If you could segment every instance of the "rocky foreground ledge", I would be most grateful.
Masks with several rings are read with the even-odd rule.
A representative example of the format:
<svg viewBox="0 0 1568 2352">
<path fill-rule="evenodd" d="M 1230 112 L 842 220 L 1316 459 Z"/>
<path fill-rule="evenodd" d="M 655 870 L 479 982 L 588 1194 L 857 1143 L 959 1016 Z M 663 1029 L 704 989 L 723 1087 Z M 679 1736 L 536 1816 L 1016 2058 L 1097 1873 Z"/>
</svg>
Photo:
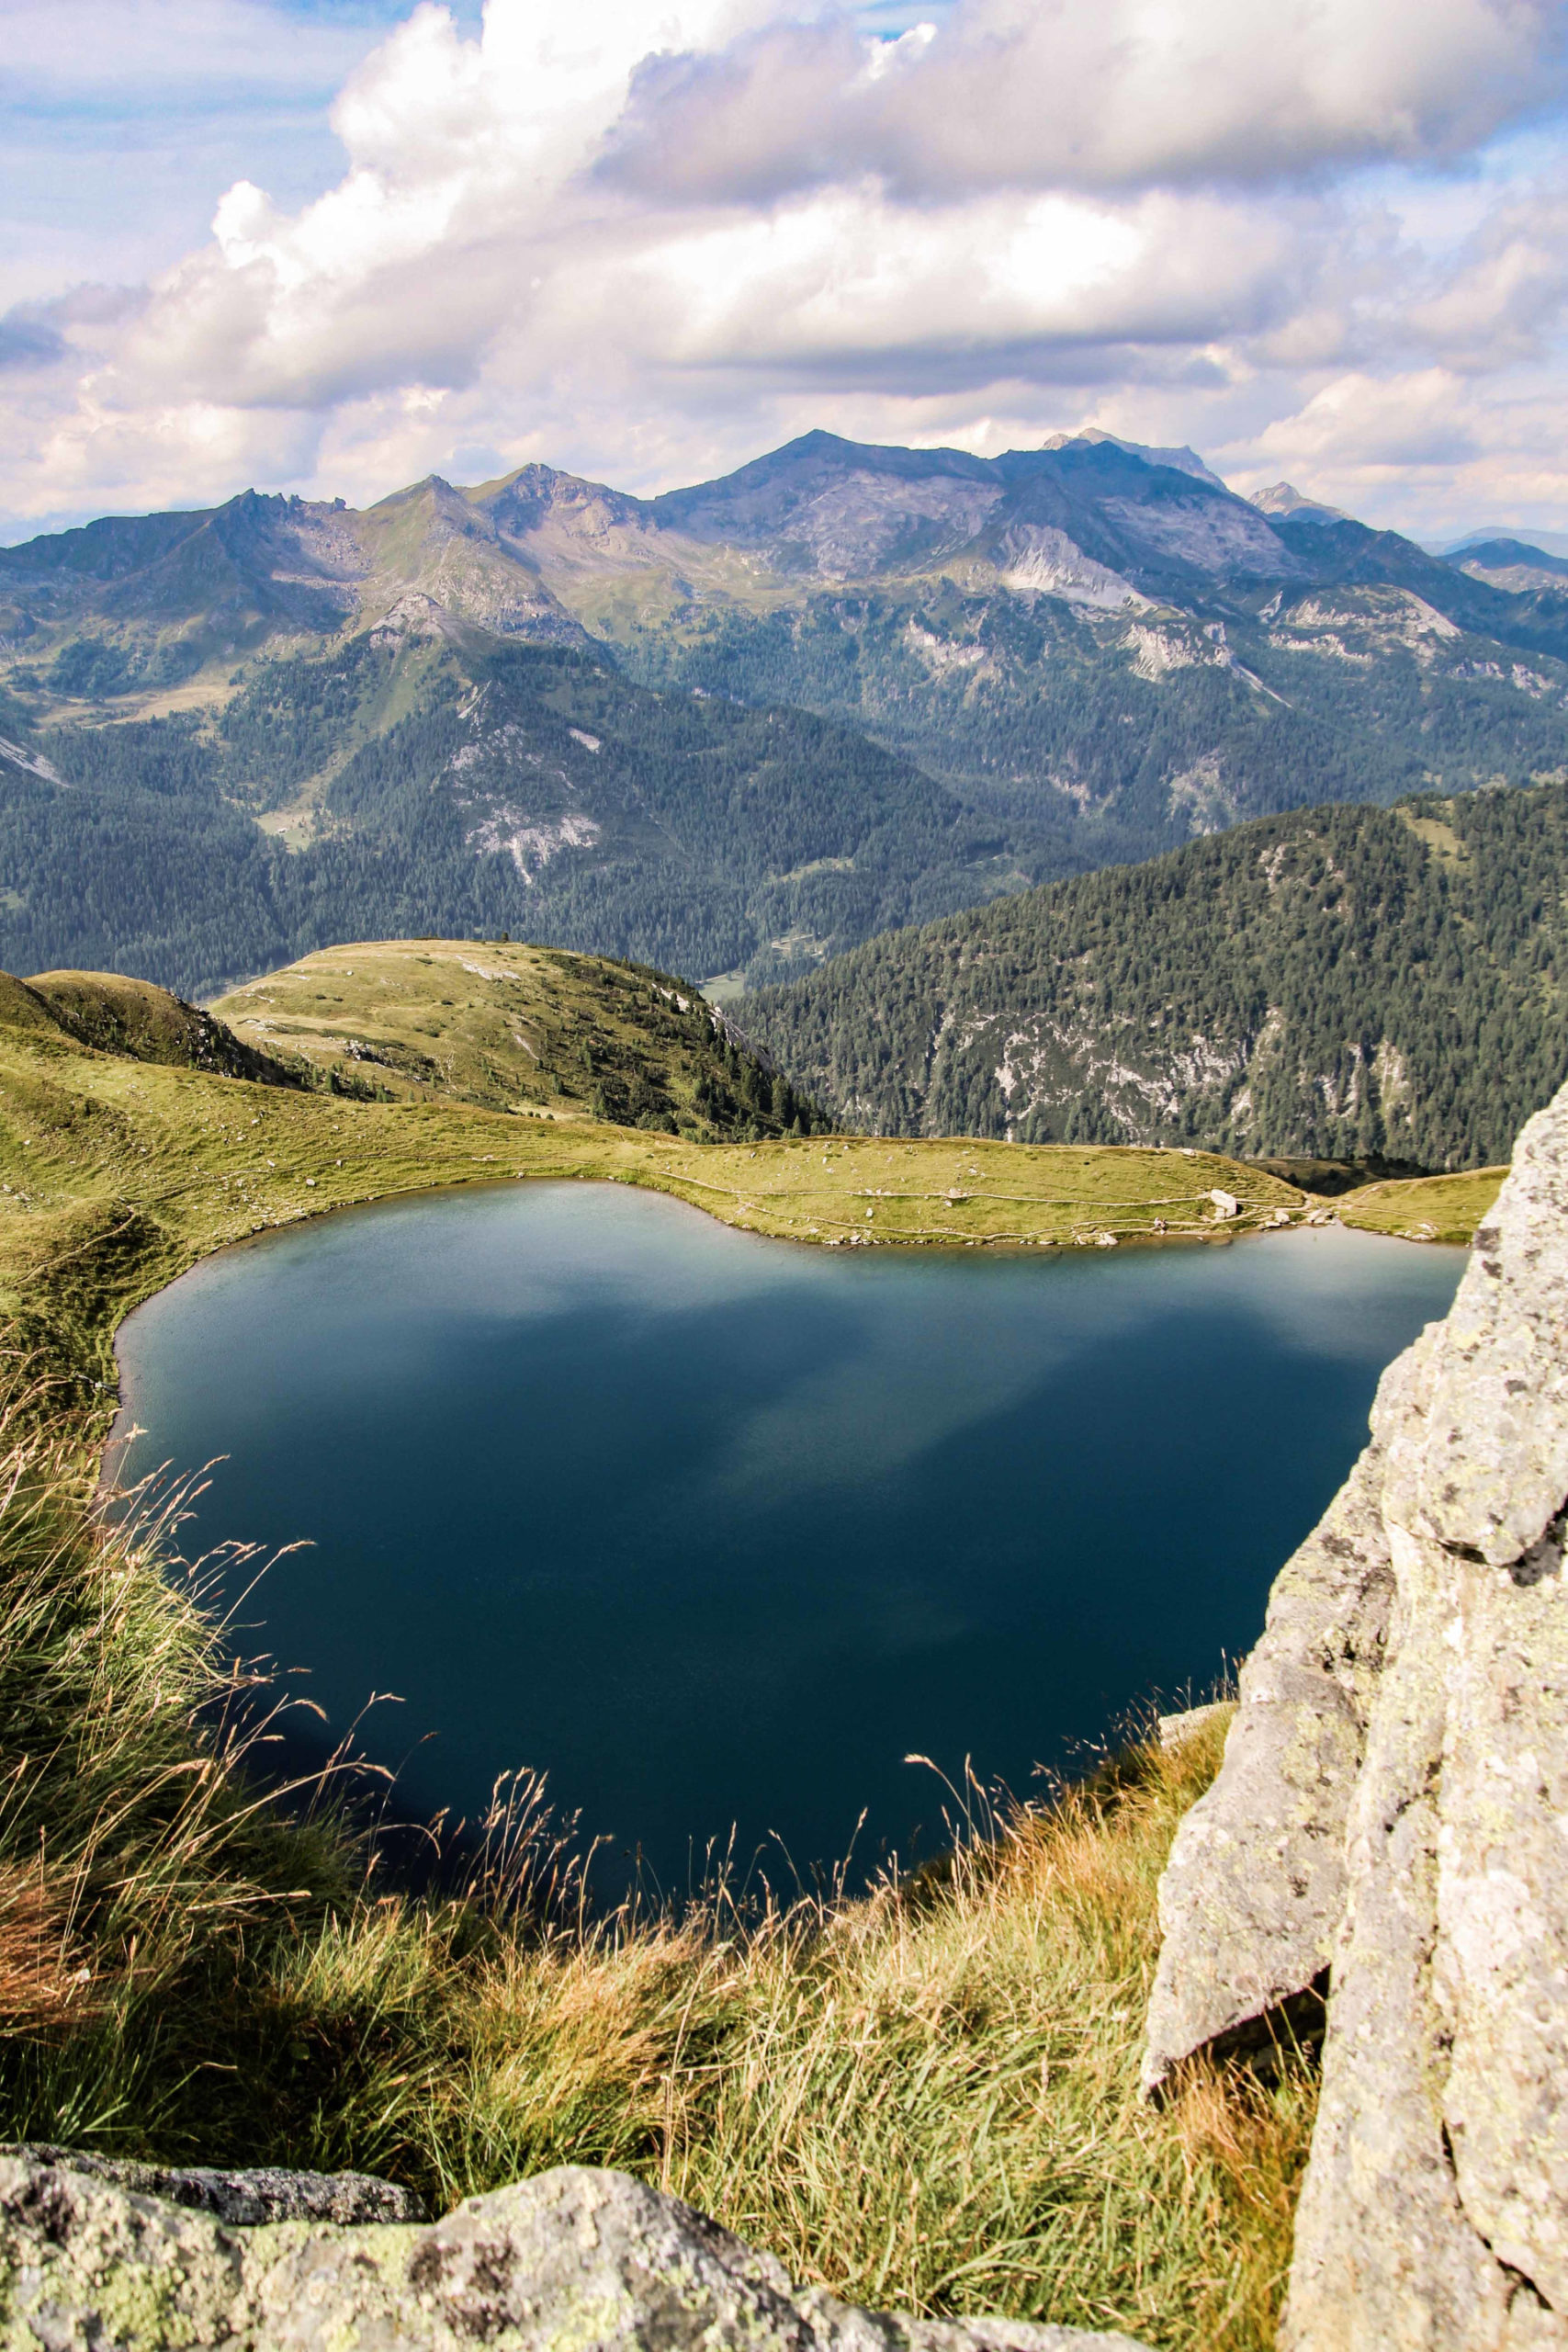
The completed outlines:
<svg viewBox="0 0 1568 2352">
<path fill-rule="evenodd" d="M 1451 1311 L 1390 1368 L 1379 1389 L 1369 1445 L 1326 1516 L 1276 1581 L 1264 1636 L 1244 1670 L 1222 1774 L 1180 1827 L 1160 1893 L 1164 1945 L 1149 2016 L 1145 2083 L 1155 2095 L 1189 2054 L 1287 2033 L 1327 1996 L 1321 2107 L 1297 2222 L 1282 2352 L 1544 2352 L 1568 2346 L 1568 1601 L 1562 1562 L 1568 1475 L 1568 1088 L 1521 1135 L 1511 1174 L 1476 1242 Z"/>
<path fill-rule="evenodd" d="M 410 2220 L 404 2193 L 359 2176 L 159 2171 L 26 2146 L 0 2154 L 0 2346 L 9 2352 L 164 2352 L 164 2347 L 223 2347 L 223 2352 L 1140 2352 L 1126 2336 L 1001 2321 L 917 2322 L 868 2312 L 793 2285 L 775 2258 L 753 2251 L 689 2207 L 622 2174 L 567 2166 L 464 2204 L 434 2225 Z"/>
</svg>

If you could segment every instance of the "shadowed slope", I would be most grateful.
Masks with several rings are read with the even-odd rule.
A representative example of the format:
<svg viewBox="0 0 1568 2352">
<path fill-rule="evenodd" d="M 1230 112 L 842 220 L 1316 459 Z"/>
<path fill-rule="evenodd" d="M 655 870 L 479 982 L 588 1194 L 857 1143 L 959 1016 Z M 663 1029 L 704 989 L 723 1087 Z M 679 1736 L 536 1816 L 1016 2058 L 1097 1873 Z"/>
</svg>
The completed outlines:
<svg viewBox="0 0 1568 2352">
<path fill-rule="evenodd" d="M 29 985 L 64 1030 L 84 1044 L 141 1061 L 196 1069 L 269 1085 L 299 1086 L 301 1079 L 266 1053 L 243 1043 L 220 1019 L 152 984 L 113 974 L 57 971 L 35 976 Z"/>
</svg>

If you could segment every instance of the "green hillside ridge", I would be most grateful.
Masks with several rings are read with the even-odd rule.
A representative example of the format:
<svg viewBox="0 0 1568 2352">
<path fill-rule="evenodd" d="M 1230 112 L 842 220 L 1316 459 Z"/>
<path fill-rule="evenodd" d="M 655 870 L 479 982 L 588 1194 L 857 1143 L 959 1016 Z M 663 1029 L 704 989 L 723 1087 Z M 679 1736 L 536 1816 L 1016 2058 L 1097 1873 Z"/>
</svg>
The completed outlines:
<svg viewBox="0 0 1568 2352">
<path fill-rule="evenodd" d="M 304 1060 L 338 1091 L 391 1102 L 453 1101 L 553 1118 L 592 1117 L 698 1142 L 808 1136 L 827 1128 L 826 1116 L 754 1054 L 690 985 L 653 970 L 512 943 L 428 940 L 355 943 L 321 951 L 215 1001 L 209 1013 L 251 1052 Z"/>
<path fill-rule="evenodd" d="M 34 976 L 27 986 L 60 1026 L 84 1044 L 129 1058 L 176 1068 L 187 1067 L 269 1085 L 297 1085 L 300 1075 L 266 1052 L 243 1044 L 224 1022 L 152 984 L 110 974 L 56 971 Z"/>
<path fill-rule="evenodd" d="M 1416 1240 L 1468 1245 L 1494 1203 L 1506 1170 L 1496 1168 L 1419 1180 L 1383 1180 L 1361 1186 L 1340 1206 L 1340 1221 L 1351 1228 L 1388 1234 Z"/>
<path fill-rule="evenodd" d="M 1258 820 L 1137 866 L 1106 870 L 866 944 L 802 982 L 750 995 L 735 1009 L 749 1033 L 846 1125 L 895 1136 L 942 1133 L 1043 1141 L 1196 1143 L 1255 1159 L 1314 1156 L 1452 1171 L 1499 1163 L 1520 1125 L 1568 1077 L 1568 786 L 1405 801 L 1393 811 L 1337 806 Z"/>
</svg>

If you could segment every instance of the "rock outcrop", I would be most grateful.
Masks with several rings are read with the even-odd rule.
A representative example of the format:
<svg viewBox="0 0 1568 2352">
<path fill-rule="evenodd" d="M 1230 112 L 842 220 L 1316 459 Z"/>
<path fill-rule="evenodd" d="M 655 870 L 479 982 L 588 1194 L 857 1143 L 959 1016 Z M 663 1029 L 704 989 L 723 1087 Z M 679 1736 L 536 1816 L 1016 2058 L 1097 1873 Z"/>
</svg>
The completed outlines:
<svg viewBox="0 0 1568 2352">
<path fill-rule="evenodd" d="M 282 2221 L 317 2221 L 346 2225 L 423 2222 L 428 2218 L 420 2200 L 412 2191 L 379 2178 L 354 2172 L 328 2174 L 277 2168 L 169 2167 L 34 2143 L 0 2146 L 0 2159 L 18 2159 L 36 2167 L 65 2167 L 144 2196 L 206 2212 L 225 2224 L 248 2227 Z"/>
<path fill-rule="evenodd" d="M 237 2225 L 109 2177 L 121 2168 L 54 2150 L 0 2154 L 0 2345 L 6 2352 L 161 2352 L 174 2345 L 262 2352 L 471 2352 L 475 2343 L 501 2352 L 1139 2352 L 1126 2336 L 1001 2321 L 915 2322 L 859 2311 L 818 2290 L 796 2290 L 774 2257 L 754 2252 L 687 2206 L 621 2174 L 566 2166 L 462 2205 L 437 2224 L 278 2219 Z M 289 2181 L 309 2181 L 306 2202 L 333 2201 L 321 2176 L 267 2175 L 205 2177 L 246 2181 L 276 2210 L 291 2209 Z M 337 2201 L 360 2211 L 370 2190 L 400 2194 L 351 2175 Z"/>
<path fill-rule="evenodd" d="M 1568 1598 L 1562 1563 L 1568 1476 L 1568 1088 L 1524 1130 L 1494 1215 L 1481 1230 L 1453 1306 L 1383 1377 L 1368 1448 L 1322 1523 L 1278 1578 L 1263 1638 L 1245 1668 L 1222 1774 L 1179 1830 L 1160 1894 L 1164 1944 L 1149 2018 L 1145 2086 L 1156 2092 L 1184 2056 L 1289 2030 L 1291 2007 L 1327 1992 L 1320 2112 L 1301 2205 L 1281 2346 L 1300 2352 L 1568 2352 Z"/>
</svg>

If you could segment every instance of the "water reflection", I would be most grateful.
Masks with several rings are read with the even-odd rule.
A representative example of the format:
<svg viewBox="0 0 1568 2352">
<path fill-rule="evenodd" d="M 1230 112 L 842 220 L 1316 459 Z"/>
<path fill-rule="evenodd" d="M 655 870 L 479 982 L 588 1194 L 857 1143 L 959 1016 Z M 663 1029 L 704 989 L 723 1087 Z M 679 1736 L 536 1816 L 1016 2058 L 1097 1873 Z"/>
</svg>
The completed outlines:
<svg viewBox="0 0 1568 2352">
<path fill-rule="evenodd" d="M 958 1771 L 965 1756 L 1017 1786 L 1151 1691 L 1201 1686 L 1256 1636 L 1270 1577 L 1321 1510 L 1358 1448 L 1378 1372 L 1452 1294 L 1461 1258 L 1328 1228 L 1210 1250 L 1066 1259 L 809 1252 L 734 1233 L 676 1204 L 617 1188 L 541 1184 L 396 1204 L 339 1216 L 211 1260 L 131 1318 L 122 1343 L 139 1465 L 227 1456 L 191 1539 L 312 1540 L 272 1572 L 246 1614 L 341 1727 L 376 1688 L 404 1699 L 369 1729 L 414 1806 L 475 1813 L 502 1769 L 547 1768 L 558 1798 L 681 1883 L 691 1839 L 778 1833 L 802 1864 L 841 1855 L 862 1805 L 872 1808 L 865 1852 L 933 1835 L 932 1784 L 902 1762 L 919 1751 Z"/>
</svg>

